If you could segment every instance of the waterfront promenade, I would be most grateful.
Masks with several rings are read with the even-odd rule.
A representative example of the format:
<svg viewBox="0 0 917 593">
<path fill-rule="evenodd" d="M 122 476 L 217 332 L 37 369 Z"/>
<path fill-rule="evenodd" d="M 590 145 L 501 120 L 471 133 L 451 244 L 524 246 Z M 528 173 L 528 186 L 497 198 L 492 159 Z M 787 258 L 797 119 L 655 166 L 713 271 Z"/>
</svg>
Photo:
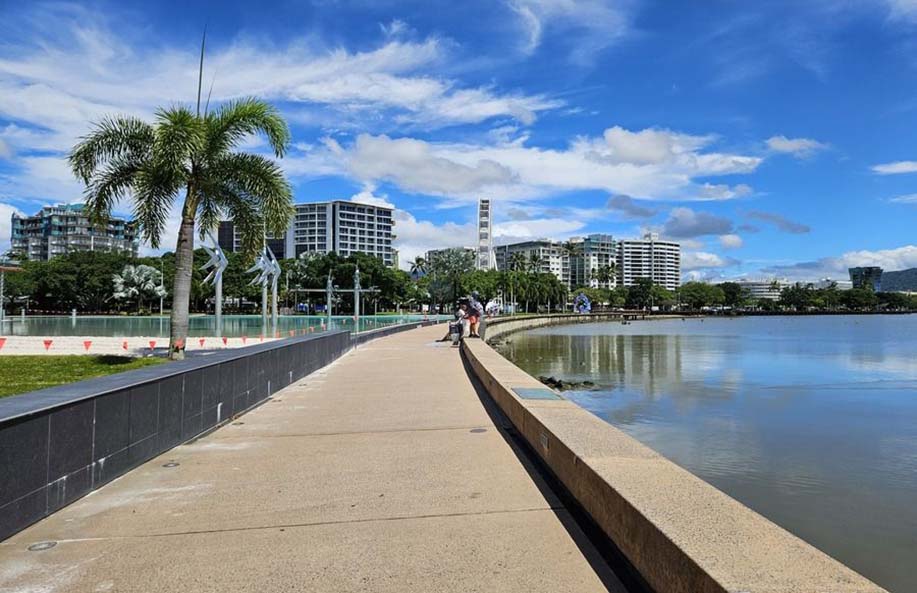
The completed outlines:
<svg viewBox="0 0 917 593">
<path fill-rule="evenodd" d="M 446 331 L 436 325 L 372 341 L 273 396 L 266 403 L 211 434 L 163 454 L 0 544 L 0 591 L 85 592 L 380 591 L 385 592 L 434 591 L 624 591 L 573 521 L 560 500 L 546 487 L 525 458 L 501 432 L 479 396 L 456 349 L 432 342 Z M 41 542 L 57 542 L 52 548 L 30 552 L 29 547 Z"/>
</svg>

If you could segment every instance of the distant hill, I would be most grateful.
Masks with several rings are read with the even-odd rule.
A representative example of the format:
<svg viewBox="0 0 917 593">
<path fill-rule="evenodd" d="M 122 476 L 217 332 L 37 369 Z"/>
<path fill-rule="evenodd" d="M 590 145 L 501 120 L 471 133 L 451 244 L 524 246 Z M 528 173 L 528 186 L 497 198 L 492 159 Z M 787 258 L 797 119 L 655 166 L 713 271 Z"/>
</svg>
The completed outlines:
<svg viewBox="0 0 917 593">
<path fill-rule="evenodd" d="M 886 291 L 917 291 L 917 268 L 913 268 L 899 271 L 883 272 L 881 279 L 881 290 Z"/>
</svg>

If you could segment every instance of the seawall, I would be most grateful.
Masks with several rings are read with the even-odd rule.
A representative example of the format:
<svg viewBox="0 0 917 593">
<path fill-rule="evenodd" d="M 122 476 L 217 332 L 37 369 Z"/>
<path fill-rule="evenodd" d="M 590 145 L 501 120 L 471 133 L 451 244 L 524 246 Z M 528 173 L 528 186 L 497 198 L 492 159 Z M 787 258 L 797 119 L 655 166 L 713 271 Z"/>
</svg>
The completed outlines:
<svg viewBox="0 0 917 593">
<path fill-rule="evenodd" d="M 658 593 L 878 593 L 884 589 L 610 425 L 546 387 L 506 359 L 481 340 L 466 340 L 461 349 L 472 371 L 530 447 L 646 581 Z M 550 325 L 606 320 L 598 316 L 555 316 L 499 319 L 491 321 L 486 338 L 491 341 L 510 332 Z"/>
</svg>

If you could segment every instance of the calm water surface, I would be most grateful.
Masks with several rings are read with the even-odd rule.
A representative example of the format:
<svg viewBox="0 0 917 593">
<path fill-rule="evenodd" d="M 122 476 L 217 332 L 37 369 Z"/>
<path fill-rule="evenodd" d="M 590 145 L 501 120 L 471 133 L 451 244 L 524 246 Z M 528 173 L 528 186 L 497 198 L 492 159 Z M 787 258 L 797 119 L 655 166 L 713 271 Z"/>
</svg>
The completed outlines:
<svg viewBox="0 0 917 593">
<path fill-rule="evenodd" d="M 752 508 L 896 593 L 917 593 L 917 315 L 903 316 L 844 316 L 645 321 L 627 325 L 603 323 L 548 328 L 512 335 L 498 349 L 531 374 L 596 382 L 597 390 L 568 392 L 566 396 Z"/>
<path fill-rule="evenodd" d="M 165 337 L 170 334 L 170 322 L 168 316 L 78 316 L 74 319 L 68 316 L 35 316 L 31 317 L 9 316 L 0 324 L 0 336 L 97 336 L 130 337 L 138 336 Z M 392 325 L 425 319 L 423 315 L 367 315 L 361 317 L 355 322 L 351 316 L 332 316 L 330 329 L 344 329 L 361 332 Z M 223 335 L 230 337 L 255 337 L 263 333 L 261 315 L 223 315 Z M 327 320 L 325 316 L 283 315 L 278 317 L 278 331 L 284 336 L 291 330 L 301 330 L 313 327 L 318 331 Z M 211 315 L 192 315 L 189 321 L 189 336 L 215 336 L 215 317 Z M 442 316 L 433 316 L 429 318 L 442 318 Z"/>
</svg>

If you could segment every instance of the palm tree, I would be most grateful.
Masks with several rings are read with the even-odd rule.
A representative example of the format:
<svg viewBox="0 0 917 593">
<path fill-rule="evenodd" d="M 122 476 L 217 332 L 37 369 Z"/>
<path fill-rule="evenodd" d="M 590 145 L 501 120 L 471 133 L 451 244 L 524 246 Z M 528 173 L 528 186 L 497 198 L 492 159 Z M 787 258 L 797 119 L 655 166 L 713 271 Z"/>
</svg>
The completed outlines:
<svg viewBox="0 0 917 593">
<path fill-rule="evenodd" d="M 611 263 L 604 265 L 600 266 L 597 273 L 596 278 L 600 284 L 607 286 L 611 282 L 614 277 L 615 271 L 615 265 L 612 261 Z"/>
<path fill-rule="evenodd" d="M 418 278 L 426 274 L 427 270 L 427 262 L 422 256 L 416 256 L 411 263 L 411 268 L 410 272 L 412 277 Z"/>
<path fill-rule="evenodd" d="M 137 299 L 137 313 L 141 313 L 143 297 L 157 298 L 165 296 L 166 292 L 162 284 L 162 275 L 159 270 L 151 266 L 141 264 L 139 265 L 126 265 L 120 274 L 113 275 L 114 290 L 113 294 L 114 300 L 131 299 Z"/>
<path fill-rule="evenodd" d="M 540 272 L 545 260 L 535 252 L 532 252 L 529 257 L 527 264 L 528 272 L 534 274 Z"/>
<path fill-rule="evenodd" d="M 133 117 L 104 118 L 70 153 L 69 162 L 74 174 L 87 186 L 84 193 L 88 211 L 95 220 L 103 220 L 120 199 L 130 197 L 141 237 L 158 249 L 171 207 L 184 191 L 176 249 L 176 268 L 171 316 L 170 357 L 182 359 L 188 330 L 195 226 L 203 233 L 214 228 L 224 216 L 230 217 L 241 236 L 244 251 L 252 255 L 263 245 L 264 232 L 280 234 L 285 231 L 293 211 L 290 186 L 276 162 L 268 157 L 234 150 L 251 134 L 263 133 L 277 158 L 283 157 L 290 140 L 289 128 L 275 107 L 256 99 L 240 99 L 228 103 L 213 112 L 200 113 L 199 100 L 197 113 L 183 106 L 157 110 L 153 124 Z"/>
<path fill-rule="evenodd" d="M 509 269 L 514 271 L 518 271 L 526 269 L 526 259 L 523 253 L 517 252 L 510 255 L 509 260 Z"/>
<path fill-rule="evenodd" d="M 571 290 L 573 289 L 575 284 L 574 271 L 574 261 L 581 251 L 582 243 L 580 243 L 568 240 L 569 241 L 564 242 L 561 248 L 562 253 L 568 258 L 568 283 Z"/>
</svg>

